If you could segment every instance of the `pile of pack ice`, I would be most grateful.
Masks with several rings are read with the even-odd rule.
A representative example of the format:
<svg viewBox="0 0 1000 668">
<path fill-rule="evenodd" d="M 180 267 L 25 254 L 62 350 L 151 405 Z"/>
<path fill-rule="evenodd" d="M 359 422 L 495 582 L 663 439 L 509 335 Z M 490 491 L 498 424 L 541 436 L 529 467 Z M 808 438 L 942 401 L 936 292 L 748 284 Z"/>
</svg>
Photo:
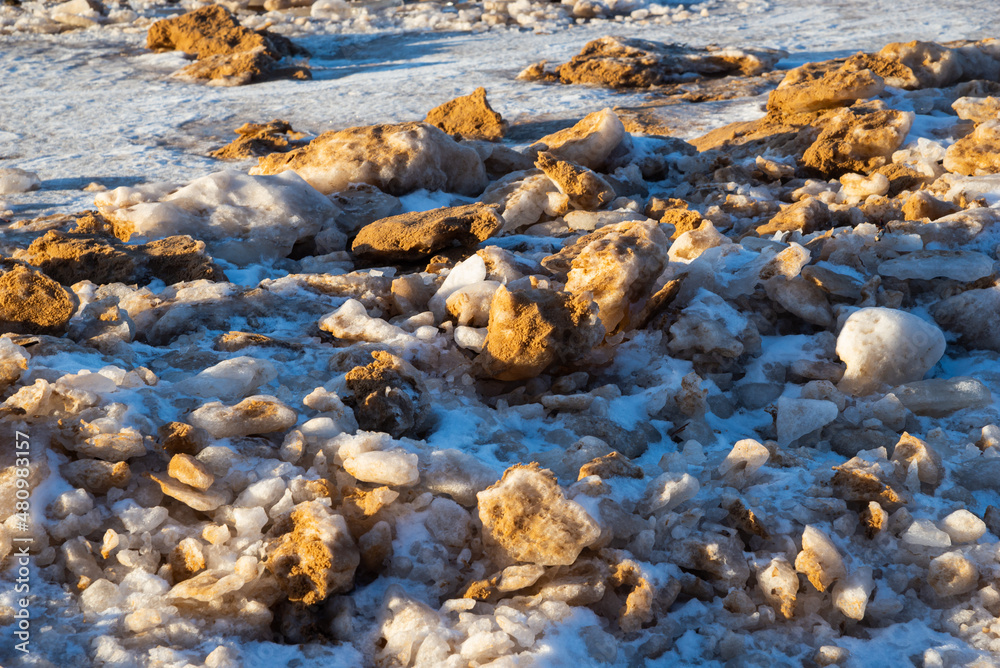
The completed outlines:
<svg viewBox="0 0 1000 668">
<path fill-rule="evenodd" d="M 703 19 L 722 9 L 740 12 L 765 11 L 769 6 L 765 0 L 705 0 L 696 3 L 658 2 L 647 0 L 564 0 L 557 2 L 538 0 L 485 0 L 481 2 L 462 2 L 382 0 L 234 0 L 221 3 L 231 11 L 239 13 L 244 24 L 253 29 L 268 29 L 288 35 L 343 33 L 360 33 L 389 30 L 449 30 L 478 32 L 507 27 L 554 30 L 585 22 L 632 23 L 639 25 L 668 25 Z M 0 34 L 31 33 L 53 34 L 80 29 L 105 29 L 141 32 L 157 19 L 175 14 L 179 7 L 188 12 L 210 4 L 202 0 L 167 1 L 161 0 L 65 0 L 10 0 L 0 4 Z"/>
<path fill-rule="evenodd" d="M 765 117 L 717 129 L 695 141 L 628 133 L 614 111 L 604 109 L 519 151 L 501 141 L 507 126 L 479 90 L 430 112 L 427 121 L 349 128 L 261 157 L 250 173 L 229 169 L 182 184 L 148 184 L 97 193 L 95 211 L 8 223 L 0 237 L 0 423 L 29 436 L 33 522 L 19 526 L 14 450 L 0 450 L 0 559 L 29 538 L 38 594 L 31 605 L 61 642 L 37 646 L 46 661 L 74 664 L 238 667 L 279 655 L 322 663 L 397 666 L 636 665 L 651 661 L 873 665 L 873 657 L 906 657 L 920 665 L 990 665 L 999 652 L 1000 417 L 991 395 L 1000 385 L 996 249 L 1000 239 L 1000 44 L 986 41 L 951 46 L 916 42 L 791 70 L 770 97 Z M 666 51 L 653 60 L 592 62 L 592 72 L 671 66 L 667 56 L 718 63 L 719 54 Z M 14 624 L 15 597 L 11 588 L 0 591 L 0 627 Z M 8 170 L 0 178 L 8 192 L 36 184 L 31 175 Z M 728 54 L 736 70 L 754 54 Z"/>
</svg>

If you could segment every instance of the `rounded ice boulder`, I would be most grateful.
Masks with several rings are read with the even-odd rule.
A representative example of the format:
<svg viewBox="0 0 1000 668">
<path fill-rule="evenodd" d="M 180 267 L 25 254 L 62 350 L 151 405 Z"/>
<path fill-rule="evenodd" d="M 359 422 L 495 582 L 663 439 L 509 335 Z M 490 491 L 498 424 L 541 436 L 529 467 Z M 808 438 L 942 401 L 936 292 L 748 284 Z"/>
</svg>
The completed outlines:
<svg viewBox="0 0 1000 668">
<path fill-rule="evenodd" d="M 870 394 L 883 384 L 896 385 L 922 379 L 944 354 L 946 343 L 940 328 L 910 313 L 884 307 L 871 307 L 858 310 L 848 317 L 837 339 L 836 353 L 848 366 L 839 387 L 842 391 L 857 396 Z"/>
</svg>

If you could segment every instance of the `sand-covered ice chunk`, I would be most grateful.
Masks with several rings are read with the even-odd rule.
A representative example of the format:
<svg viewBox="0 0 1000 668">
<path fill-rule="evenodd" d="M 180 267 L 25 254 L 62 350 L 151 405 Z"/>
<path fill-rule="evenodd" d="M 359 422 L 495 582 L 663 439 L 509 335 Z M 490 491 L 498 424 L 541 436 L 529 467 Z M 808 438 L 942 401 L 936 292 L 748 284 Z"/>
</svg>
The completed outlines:
<svg viewBox="0 0 1000 668">
<path fill-rule="evenodd" d="M 457 289 L 448 295 L 445 305 L 449 316 L 454 318 L 459 325 L 456 329 L 456 342 L 459 338 L 457 329 L 484 328 L 488 325 L 490 307 L 494 294 L 501 285 L 499 281 L 489 281 L 485 280 L 466 285 Z"/>
<path fill-rule="evenodd" d="M 479 360 L 485 374 L 500 380 L 522 380 L 537 376 L 554 363 L 567 364 L 581 359 L 604 338 L 605 330 L 598 317 L 598 308 L 589 295 L 577 296 L 570 293 L 538 288 L 509 290 L 502 285 L 495 293 L 491 304 L 486 346 Z"/>
<path fill-rule="evenodd" d="M 245 355 L 223 361 L 202 371 L 195 376 L 182 383 L 183 389 L 192 394 L 202 397 L 214 397 L 227 401 L 242 399 L 262 385 L 278 377 L 278 373 L 273 363 L 265 359 L 256 359 Z"/>
<path fill-rule="evenodd" d="M 604 227 L 584 237 L 573 245 L 576 255 L 572 260 L 566 283 L 566 291 L 581 296 L 589 292 L 599 308 L 599 317 L 607 333 L 611 333 L 621 324 L 628 325 L 629 307 L 647 295 L 666 264 L 669 239 L 653 221 L 637 222 L 632 221 Z"/>
<path fill-rule="evenodd" d="M 10 167 L 0 168 L 0 195 L 14 194 L 38 190 L 41 185 L 41 181 L 37 174 L 26 170 Z"/>
<path fill-rule="evenodd" d="M 896 385 L 921 379 L 938 361 L 944 353 L 946 342 L 940 329 L 916 316 L 906 312 L 882 307 L 871 307 L 858 310 L 848 317 L 837 339 L 836 352 L 848 367 L 838 388 L 857 397 L 869 394 L 884 384 Z"/>
<path fill-rule="evenodd" d="M 558 187 L 548 176 L 530 171 L 513 172 L 492 183 L 480 198 L 483 203 L 500 205 L 503 221 L 503 232 L 511 233 L 537 223 L 543 215 L 558 216 L 566 214 L 569 209 L 569 198 L 559 191 Z"/>
<path fill-rule="evenodd" d="M 986 523 L 973 513 L 965 509 L 961 509 L 953 512 L 944 518 L 941 522 L 941 527 L 950 537 L 953 543 L 968 543 L 977 541 L 986 531 Z"/>
<path fill-rule="evenodd" d="M 870 98 L 882 92 L 885 86 L 882 78 L 867 69 L 852 71 L 841 68 L 827 72 L 821 78 L 805 81 L 796 81 L 787 76 L 777 88 L 769 94 L 767 106 L 769 111 L 777 111 L 795 113 L 810 112 L 843 106 L 847 106 L 857 100 Z"/>
<path fill-rule="evenodd" d="M 287 256 L 296 242 L 336 226 L 335 220 L 338 210 L 330 200 L 294 173 L 285 173 L 272 176 L 249 176 L 231 169 L 202 177 L 181 188 L 158 197 L 136 192 L 129 195 L 121 188 L 98 195 L 95 200 L 102 214 L 118 226 L 133 230 L 132 234 L 148 238 L 159 238 L 186 233 L 207 243 L 212 254 L 239 265 Z"/>
<path fill-rule="evenodd" d="M 282 534 L 268 545 L 267 566 L 291 601 L 300 601 L 306 605 L 318 604 L 332 594 L 349 590 L 353 585 L 355 571 L 360 561 L 360 556 L 343 517 L 318 500 L 299 503 L 278 529 Z"/>
<path fill-rule="evenodd" d="M 598 170 L 602 168 L 615 148 L 628 136 L 620 119 L 609 107 L 588 115 L 572 127 L 541 138 L 529 147 L 529 152 L 538 153 L 547 152 L 557 159 L 576 163 L 588 168 Z"/>
<path fill-rule="evenodd" d="M 867 173 L 888 163 L 893 153 L 901 146 L 913 123 L 914 113 L 888 109 L 876 110 L 865 113 L 846 108 L 837 111 L 827 119 L 820 135 L 803 155 L 803 164 L 828 176 L 836 177 L 847 172 Z"/>
<path fill-rule="evenodd" d="M 953 551 L 941 555 L 930 562 L 927 581 L 939 596 L 955 596 L 970 592 L 978 586 L 979 578 L 979 573 L 976 565 L 959 552 Z"/>
<path fill-rule="evenodd" d="M 478 203 L 451 207 L 443 207 L 425 211 L 404 213 L 377 220 L 363 227 L 356 236 L 351 249 L 354 254 L 369 261 L 385 262 L 422 260 L 436 252 L 456 246 L 473 247 L 497 233 L 505 223 L 497 212 L 497 205 Z"/>
<path fill-rule="evenodd" d="M 834 606 L 849 618 L 860 621 L 864 618 L 869 598 L 874 587 L 872 568 L 865 566 L 855 570 L 842 580 L 838 581 L 834 587 L 832 595 Z"/>
<path fill-rule="evenodd" d="M 500 481 L 477 495 L 480 519 L 483 525 L 483 544 L 497 563 L 526 562 L 544 565 L 569 565 L 574 563 L 581 550 L 595 542 L 601 535 L 601 527 L 578 503 L 566 499 L 553 474 L 537 465 L 522 465 L 518 464 L 507 469 Z"/>
<path fill-rule="evenodd" d="M 869 196 L 876 195 L 880 196 L 885 195 L 889 191 L 890 183 L 888 178 L 883 174 L 875 172 L 868 176 L 852 173 L 844 174 L 840 179 L 842 187 L 838 197 L 838 201 L 844 201 L 853 204 L 866 200 Z"/>
<path fill-rule="evenodd" d="M 971 176 L 979 176 L 997 173 L 1000 169 L 1000 120 L 990 120 L 978 125 L 972 133 L 960 139 L 948 147 L 944 163 L 944 168 L 950 172 Z"/>
<path fill-rule="evenodd" d="M 360 481 L 383 485 L 402 486 L 411 486 L 417 483 L 419 479 L 418 462 L 418 455 L 400 450 L 392 451 L 371 451 L 358 454 L 345 460 L 343 465 L 345 470 Z"/>
<path fill-rule="evenodd" d="M 476 139 L 490 141 L 500 141 L 506 132 L 508 123 L 489 105 L 486 88 L 479 87 L 473 93 L 450 100 L 428 112 L 425 122 L 438 128 L 453 136 L 458 135 L 465 139 Z"/>
<path fill-rule="evenodd" d="M 440 190 L 473 196 L 482 192 L 488 182 L 483 161 L 473 148 L 460 144 L 442 130 L 425 123 L 407 122 L 403 123 L 355 127 L 322 134 L 305 147 L 286 153 L 275 153 L 260 159 L 252 174 L 277 174 L 291 169 L 323 193 L 328 194 L 347 189 L 353 183 L 368 183 L 394 196 L 404 195 L 417 189 Z"/>
<path fill-rule="evenodd" d="M 558 188 L 561 193 L 567 196 L 568 202 L 573 208 L 588 211 L 599 209 L 612 202 L 615 198 L 616 194 L 612 186 L 600 175 L 582 166 L 566 160 L 559 160 L 549 153 L 540 152 L 535 164 Z"/>
<path fill-rule="evenodd" d="M 231 498 L 219 491 L 202 491 L 196 488 L 178 481 L 166 476 L 155 474 L 147 474 L 149 478 L 158 483 L 162 492 L 166 495 L 178 500 L 196 510 L 206 512 L 215 510 L 226 503 Z"/>
<path fill-rule="evenodd" d="M 981 79 L 996 81 L 1000 78 L 1000 56 L 994 39 L 986 39 L 975 42 L 965 42 L 952 46 L 926 41 L 895 42 L 888 44 L 872 56 L 865 56 L 862 62 L 869 61 L 878 72 L 883 70 L 887 85 L 905 89 L 928 88 L 940 88 L 960 82 Z"/>
<path fill-rule="evenodd" d="M 684 232 L 678 236 L 670 246 L 669 253 L 670 262 L 687 262 L 695 259 L 707 250 L 718 246 L 732 244 L 731 240 L 717 230 L 711 221 L 704 221 L 697 228 Z"/>
<path fill-rule="evenodd" d="M 835 420 L 839 414 L 837 404 L 831 401 L 819 399 L 800 399 L 785 397 L 780 397 L 777 403 L 777 411 L 776 426 L 779 445 L 785 446 Z"/>
<path fill-rule="evenodd" d="M 972 120 L 976 124 L 1000 118 L 1000 98 L 992 96 L 980 97 L 967 96 L 959 98 L 952 103 L 952 108 L 962 120 Z"/>
<path fill-rule="evenodd" d="M 802 549 L 798 554 L 795 561 L 795 571 L 805 574 L 811 583 L 820 591 L 824 591 L 835 581 L 844 577 L 847 573 L 842 558 L 836 547 L 827 535 L 812 525 L 806 525 L 802 535 Z"/>
<path fill-rule="evenodd" d="M 799 583 L 798 576 L 790 564 L 782 557 L 777 557 L 757 572 L 757 581 L 765 600 L 775 609 L 779 611 L 786 619 L 790 619 L 794 613 Z"/>
<path fill-rule="evenodd" d="M 43 273 L 11 260 L 0 259 L 0 332 L 19 334 L 58 334 L 64 331 L 76 309 L 77 299 L 57 282 Z"/>
<path fill-rule="evenodd" d="M 354 413 L 361 430 L 387 432 L 397 438 L 407 434 L 420 434 L 427 426 L 430 403 L 421 373 L 406 361 L 386 351 L 374 351 L 371 356 L 375 359 L 369 365 L 356 367 L 346 374 L 345 381 L 349 390 L 354 394 L 355 404 Z"/>
<path fill-rule="evenodd" d="M 133 428 L 128 427 L 114 433 L 97 433 L 73 444 L 71 448 L 81 455 L 110 462 L 122 462 L 135 457 L 140 457 L 146 454 L 146 446 L 142 434 Z"/>
<path fill-rule="evenodd" d="M 114 463 L 101 460 L 83 459 L 64 464 L 59 470 L 70 484 L 85 489 L 94 494 L 105 494 L 112 488 L 124 489 L 128 486 L 132 478 L 130 468 L 127 462 L 120 462 Z"/>
<path fill-rule="evenodd" d="M 28 368 L 30 356 L 26 349 L 15 343 L 9 338 L 0 338 L 0 393 L 17 382 Z"/>
<path fill-rule="evenodd" d="M 226 406 L 220 402 L 211 402 L 203 405 L 190 414 L 189 421 L 193 426 L 203 429 L 216 438 L 223 438 L 268 433 L 287 430 L 295 424 L 297 417 L 295 412 L 275 397 L 267 395 L 256 395 L 247 398 L 233 406 Z"/>
<path fill-rule="evenodd" d="M 204 464 L 191 455 L 180 453 L 173 456 L 168 465 L 168 473 L 171 477 L 200 491 L 205 491 L 213 484 L 215 477 Z"/>
<path fill-rule="evenodd" d="M 936 487 L 944 477 L 944 471 L 940 455 L 924 441 L 905 432 L 900 437 L 893 450 L 891 460 L 895 465 L 898 477 L 905 479 L 913 472 L 917 480 L 921 483 Z"/>
<path fill-rule="evenodd" d="M 588 42 L 578 54 L 555 70 L 561 83 L 598 84 L 616 88 L 641 88 L 729 75 L 758 76 L 772 68 L 787 52 L 767 48 L 701 47 L 614 36 L 606 36 Z M 613 2 L 590 2 L 578 0 L 572 3 L 574 16 L 592 18 L 598 13 L 618 13 Z M 518 78 L 531 80 L 540 67 L 535 65 L 520 74 Z"/>
</svg>

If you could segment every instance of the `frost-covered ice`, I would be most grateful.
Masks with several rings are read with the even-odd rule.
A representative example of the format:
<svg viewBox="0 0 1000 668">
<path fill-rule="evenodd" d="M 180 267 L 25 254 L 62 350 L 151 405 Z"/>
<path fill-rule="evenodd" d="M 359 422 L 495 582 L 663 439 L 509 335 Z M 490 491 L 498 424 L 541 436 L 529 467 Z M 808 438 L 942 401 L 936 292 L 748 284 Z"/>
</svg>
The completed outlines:
<svg viewBox="0 0 1000 668">
<path fill-rule="evenodd" d="M 309 80 L 283 78 L 223 89 L 171 76 L 195 56 L 144 51 L 148 26 L 195 3 L 5 2 L 0 13 L 0 419 L 11 445 L 0 449 L 0 623 L 8 640 L 18 623 L 17 548 L 30 540 L 31 665 L 187 666 L 844 665 L 993 665 L 999 661 L 1000 411 L 997 250 L 1000 239 L 1000 151 L 996 139 L 1000 62 L 995 41 L 944 44 L 996 36 L 991 6 L 929 3 L 710 0 L 695 4 L 610 0 L 419 3 L 282 0 L 227 5 L 245 27 L 284 36 L 312 51 L 280 61 Z M 506 122 L 503 142 L 462 139 L 420 124 L 429 110 L 481 86 Z M 282 118 L 316 142 L 308 151 L 226 163 L 208 156 L 240 125 Z M 618 33 L 692 50 L 646 44 L 665 83 L 649 92 L 572 84 L 588 66 L 595 83 L 644 79 L 633 41 L 601 41 L 624 51 L 607 61 L 576 59 L 572 77 L 551 74 L 596 38 Z M 30 486 L 31 517 L 16 515 L 20 479 Z M 29 435 L 28 463 L 16 460 L 15 431 Z M 12 642 L 0 647 L 0 665 L 22 660 Z M 237 61 L 212 61 L 229 84 Z M 663 76 L 678 56 L 691 66 Z"/>
</svg>

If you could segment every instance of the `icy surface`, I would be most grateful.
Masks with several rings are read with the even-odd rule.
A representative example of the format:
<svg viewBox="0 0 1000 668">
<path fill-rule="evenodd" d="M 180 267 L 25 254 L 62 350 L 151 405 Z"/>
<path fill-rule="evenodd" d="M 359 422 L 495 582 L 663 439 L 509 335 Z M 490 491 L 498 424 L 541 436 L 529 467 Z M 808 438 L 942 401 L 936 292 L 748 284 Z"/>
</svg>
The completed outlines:
<svg viewBox="0 0 1000 668">
<path fill-rule="evenodd" d="M 9 258 L 51 228 L 65 233 L 74 223 L 41 217 L 97 209 L 144 241 L 181 233 L 202 241 L 228 280 L 138 286 L 84 281 L 62 287 L 75 310 L 67 330 L 0 337 L 0 423 L 32 434 L 32 530 L 23 532 L 12 514 L 17 464 L 0 458 L 0 628 L 15 628 L 16 538 L 32 535 L 33 660 L 39 665 L 241 666 L 800 665 L 881 666 L 906 655 L 918 665 L 990 665 L 997 661 L 1000 411 L 995 316 L 998 179 L 944 174 L 945 151 L 967 130 L 948 109 L 959 91 L 887 89 L 874 103 L 915 115 L 903 146 L 887 159 L 927 177 L 926 192 L 962 210 L 935 220 L 904 221 L 893 175 L 849 173 L 807 182 L 766 149 L 742 162 L 736 151 L 703 154 L 663 149 L 653 130 L 691 141 L 727 123 L 761 118 L 767 91 L 656 104 L 656 94 L 516 80 L 516 74 L 536 61 L 566 62 L 589 40 L 622 30 L 642 39 L 684 43 L 786 49 L 781 71 L 902 41 L 994 38 L 995 10 L 984 3 L 714 0 L 694 5 L 609 0 L 451 5 L 267 0 L 264 13 L 238 12 L 245 26 L 273 29 L 309 49 L 313 77 L 221 89 L 169 76 L 191 60 L 143 49 L 149 23 L 192 6 L 74 2 L 0 6 L 0 254 Z M 571 211 L 549 178 L 529 170 L 520 211 L 507 200 L 508 235 L 403 266 L 355 264 L 340 206 L 291 173 L 251 178 L 252 160 L 227 165 L 209 157 L 241 124 L 283 117 L 309 136 L 352 126 L 422 120 L 429 109 L 481 85 L 511 127 L 504 148 L 522 150 L 593 112 L 613 108 L 630 125 L 647 108 L 659 124 L 621 131 L 607 111 L 610 145 L 568 156 L 600 172 L 621 196 L 602 211 Z M 491 305 L 501 287 L 550 295 L 567 290 L 603 308 L 602 291 L 617 297 L 603 339 L 519 381 L 485 377 L 477 356 L 487 346 Z M 600 280 L 570 283 L 545 260 L 609 223 L 660 218 L 652 199 L 682 198 L 698 228 L 682 229 L 683 213 L 666 214 L 659 228 L 672 242 L 661 270 L 639 282 L 595 240 L 584 257 Z M 831 229 L 753 233 L 785 206 L 809 197 Z M 399 198 L 405 212 L 471 203 L 477 197 L 419 190 Z M 412 427 L 402 436 L 358 428 L 363 416 Z M 971 302 L 944 312 L 931 307 L 956 296 Z M 0 664 L 18 665 L 10 644 L 0 647 Z M 406 362 L 385 371 L 380 350 Z M 5 301 L 0 321 L 25 316 Z M 359 367 L 371 370 L 354 386 L 345 375 Z M 968 101 L 996 90 L 961 91 Z"/>
</svg>

